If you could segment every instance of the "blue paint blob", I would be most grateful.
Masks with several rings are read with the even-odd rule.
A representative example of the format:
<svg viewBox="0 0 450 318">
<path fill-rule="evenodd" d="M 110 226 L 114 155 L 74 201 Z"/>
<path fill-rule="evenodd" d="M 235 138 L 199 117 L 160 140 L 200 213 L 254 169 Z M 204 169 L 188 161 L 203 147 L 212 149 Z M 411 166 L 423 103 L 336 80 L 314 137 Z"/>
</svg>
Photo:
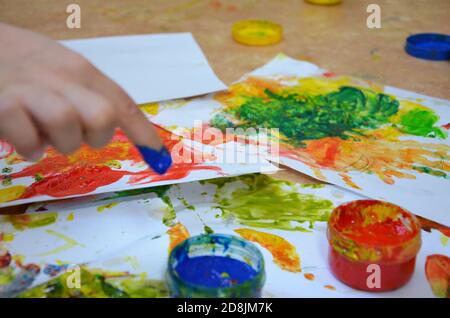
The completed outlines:
<svg viewBox="0 0 450 318">
<path fill-rule="evenodd" d="M 251 298 L 260 297 L 265 280 L 264 258 L 256 245 L 237 236 L 212 233 L 214 234 L 200 235 L 189 238 L 175 247 L 169 255 L 166 277 L 166 282 L 172 297 L 178 297 L 189 298 L 193 297 L 234 298 Z"/>
<path fill-rule="evenodd" d="M 172 164 L 172 159 L 170 154 L 168 150 L 164 146 L 158 151 L 148 147 L 136 145 L 137 148 L 143 157 L 145 161 L 153 170 L 159 174 L 163 174 L 169 169 Z"/>
<path fill-rule="evenodd" d="M 175 269 L 180 277 L 187 282 L 192 284 L 215 288 L 222 287 L 229 287 L 237 285 L 254 278 L 257 274 L 256 270 L 249 265 L 242 261 L 228 257 L 220 256 L 200 256 L 191 258 L 187 257 L 177 264 Z"/>
</svg>

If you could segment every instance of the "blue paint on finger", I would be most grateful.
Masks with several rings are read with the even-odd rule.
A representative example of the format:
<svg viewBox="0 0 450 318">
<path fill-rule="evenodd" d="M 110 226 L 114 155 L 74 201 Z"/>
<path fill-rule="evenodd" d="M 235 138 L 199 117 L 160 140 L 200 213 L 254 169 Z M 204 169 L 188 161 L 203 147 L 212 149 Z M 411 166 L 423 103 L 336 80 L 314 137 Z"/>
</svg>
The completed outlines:
<svg viewBox="0 0 450 318">
<path fill-rule="evenodd" d="M 163 174 L 169 169 L 172 164 L 172 159 L 170 154 L 166 147 L 163 146 L 159 151 L 145 146 L 141 146 L 137 145 L 137 149 L 139 150 L 145 161 L 153 170 L 159 174 Z"/>
</svg>

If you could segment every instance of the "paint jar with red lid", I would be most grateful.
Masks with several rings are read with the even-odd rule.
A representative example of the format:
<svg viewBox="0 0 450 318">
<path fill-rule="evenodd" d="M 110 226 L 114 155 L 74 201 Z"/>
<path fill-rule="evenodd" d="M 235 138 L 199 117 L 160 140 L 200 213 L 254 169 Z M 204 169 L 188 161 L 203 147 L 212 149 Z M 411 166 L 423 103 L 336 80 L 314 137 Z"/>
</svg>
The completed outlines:
<svg viewBox="0 0 450 318">
<path fill-rule="evenodd" d="M 329 265 L 336 278 L 351 287 L 362 290 L 379 292 L 397 289 L 409 281 L 414 271 L 416 256 L 419 251 L 421 244 L 420 224 L 414 215 L 398 206 L 387 202 L 372 200 L 357 200 L 340 205 L 333 210 L 328 222 L 327 234 L 329 245 Z"/>
</svg>

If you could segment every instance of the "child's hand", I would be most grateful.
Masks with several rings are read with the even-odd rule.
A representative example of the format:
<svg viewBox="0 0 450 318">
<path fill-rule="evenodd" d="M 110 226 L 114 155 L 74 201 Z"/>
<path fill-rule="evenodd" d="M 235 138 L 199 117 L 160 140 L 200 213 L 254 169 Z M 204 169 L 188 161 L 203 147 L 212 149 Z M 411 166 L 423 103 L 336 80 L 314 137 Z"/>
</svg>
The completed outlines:
<svg viewBox="0 0 450 318">
<path fill-rule="evenodd" d="M 100 147 L 106 144 L 113 135 L 115 127 L 121 127 L 135 144 L 160 150 L 163 144 L 154 127 L 127 94 L 117 85 L 98 70 L 80 55 L 41 35 L 0 23 L 0 138 L 4 138 L 15 146 L 18 153 L 35 160 L 41 157 L 44 147 L 49 144 L 64 154 L 72 153 L 84 142 L 94 147 Z"/>
</svg>

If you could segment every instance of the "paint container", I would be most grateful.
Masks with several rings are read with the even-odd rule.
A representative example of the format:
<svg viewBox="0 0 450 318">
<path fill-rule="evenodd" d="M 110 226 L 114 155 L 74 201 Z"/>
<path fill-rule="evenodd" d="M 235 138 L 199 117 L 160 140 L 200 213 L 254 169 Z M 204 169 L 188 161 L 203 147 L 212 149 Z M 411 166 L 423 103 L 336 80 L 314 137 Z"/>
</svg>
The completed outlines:
<svg viewBox="0 0 450 318">
<path fill-rule="evenodd" d="M 304 0 L 307 2 L 312 4 L 321 5 L 336 5 L 341 3 L 343 1 L 341 0 Z"/>
<path fill-rule="evenodd" d="M 381 201 L 373 200 L 357 200 L 339 206 L 334 209 L 329 219 L 327 233 L 329 244 L 329 265 L 335 277 L 351 287 L 362 290 L 371 291 L 385 291 L 397 289 L 409 281 L 414 271 L 416 257 L 421 245 L 420 224 L 414 215 L 396 205 Z"/>
<path fill-rule="evenodd" d="M 169 255 L 168 266 L 165 278 L 172 297 L 244 297 L 253 298 L 261 296 L 261 291 L 265 281 L 264 259 L 261 253 L 255 245 L 238 237 L 230 235 L 210 234 L 191 237 L 175 247 Z"/>
<path fill-rule="evenodd" d="M 283 30 L 282 26 L 276 23 L 271 21 L 261 20 L 243 20 L 237 22 L 233 24 L 232 29 L 232 36 L 235 41 L 241 44 L 252 46 L 263 46 L 272 45 L 280 42 L 283 36 Z"/>
</svg>

